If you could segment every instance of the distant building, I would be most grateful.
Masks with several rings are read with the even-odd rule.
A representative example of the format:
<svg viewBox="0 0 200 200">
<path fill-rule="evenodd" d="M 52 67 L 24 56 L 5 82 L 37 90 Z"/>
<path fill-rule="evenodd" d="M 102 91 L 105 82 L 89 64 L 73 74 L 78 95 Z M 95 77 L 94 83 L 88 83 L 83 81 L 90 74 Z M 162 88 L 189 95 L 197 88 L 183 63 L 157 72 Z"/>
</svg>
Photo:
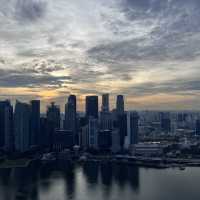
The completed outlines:
<svg viewBox="0 0 200 200">
<path fill-rule="evenodd" d="M 102 104 L 101 111 L 104 112 L 109 112 L 109 94 L 103 94 L 102 97 Z"/>
<path fill-rule="evenodd" d="M 200 119 L 196 120 L 196 135 L 199 136 L 200 136 L 200 120 L 198 120 Z"/>
<path fill-rule="evenodd" d="M 80 136 L 79 135 L 80 146 L 85 150 L 88 148 L 89 144 L 89 139 L 88 141 L 89 136 L 88 125 L 84 125 L 86 126 L 81 127 Z"/>
<path fill-rule="evenodd" d="M 86 116 L 89 120 L 89 117 L 93 117 L 97 119 L 98 117 L 98 96 L 87 96 L 86 99 Z"/>
<path fill-rule="evenodd" d="M 139 119 L 139 116 L 137 112 L 131 112 L 130 115 L 130 127 L 131 137 L 130 144 L 133 145 L 137 144 L 138 142 L 139 137 L 139 133 L 138 130 L 139 132 L 139 127 L 138 123 Z"/>
<path fill-rule="evenodd" d="M 30 145 L 39 145 L 40 135 L 40 101 L 38 100 L 32 100 L 30 104 L 31 104 L 31 114 L 30 129 L 31 129 L 30 132 L 31 132 L 30 139 Z"/>
<path fill-rule="evenodd" d="M 120 139 L 119 130 L 117 129 L 113 130 L 112 131 L 112 142 L 111 151 L 114 153 L 116 153 L 120 151 L 121 150 L 120 143 Z"/>
<path fill-rule="evenodd" d="M 72 148 L 74 146 L 73 141 L 73 135 L 72 131 L 64 130 L 56 130 L 54 135 L 53 138 L 53 149 L 54 151 L 58 151 L 58 152 L 63 150 L 67 148 Z"/>
<path fill-rule="evenodd" d="M 76 101 L 76 96 L 74 95 L 70 95 L 68 99 L 68 101 L 66 105 L 65 106 L 65 118 L 64 129 L 67 130 L 71 131 L 73 134 L 73 138 L 74 144 L 78 144 L 79 143 L 78 139 L 79 141 L 77 130 L 77 118 Z"/>
<path fill-rule="evenodd" d="M 112 131 L 108 130 L 102 130 L 98 132 L 98 146 L 99 150 L 103 151 L 107 151 L 111 150 L 112 144 Z"/>
<path fill-rule="evenodd" d="M 120 138 L 120 142 L 121 150 L 123 150 L 125 145 L 125 138 L 127 135 L 127 113 L 122 113 L 124 114 L 118 115 L 117 124 L 119 131 Z"/>
<path fill-rule="evenodd" d="M 98 120 L 92 117 L 89 118 L 88 127 L 88 138 L 89 142 L 88 143 L 90 148 L 95 148 L 95 149 L 97 148 L 97 144 L 98 128 Z"/>
<path fill-rule="evenodd" d="M 127 115 L 127 134 L 125 138 L 125 148 L 128 149 L 129 147 L 138 143 L 138 139 L 139 135 L 138 137 L 139 128 L 138 124 L 139 116 L 137 112 L 128 112 Z"/>
<path fill-rule="evenodd" d="M 14 129 L 15 143 L 15 147 L 16 151 L 23 152 L 28 151 L 30 148 L 29 141 L 30 143 L 30 122 L 31 112 L 30 105 L 25 103 L 22 103 L 18 101 L 16 103 L 14 115 Z"/>
<path fill-rule="evenodd" d="M 109 108 L 109 94 L 103 94 L 102 97 L 102 108 L 100 114 L 100 129 L 105 130 L 105 129 L 112 130 L 113 126 L 112 114 L 110 113 Z"/>
<path fill-rule="evenodd" d="M 165 145 L 157 143 L 140 143 L 135 145 L 134 146 L 134 153 L 135 155 L 144 156 L 161 156 L 164 152 L 165 148 L 169 147 L 167 146 L 169 145 Z"/>
<path fill-rule="evenodd" d="M 55 105 L 55 104 L 53 101 L 50 106 L 47 107 L 47 118 L 48 122 L 52 123 L 54 130 L 59 129 L 60 129 L 60 110 L 59 106 Z"/>
<path fill-rule="evenodd" d="M 13 108 L 10 103 L 11 102 L 7 100 L 5 101 L 0 101 L 0 148 L 4 148 L 7 151 L 12 151 L 13 149 L 14 142 L 13 127 Z"/>
<path fill-rule="evenodd" d="M 171 122 L 169 113 L 161 113 L 161 127 L 162 131 L 164 131 L 166 133 L 170 133 L 171 131 Z"/>
<path fill-rule="evenodd" d="M 100 129 L 105 130 L 105 129 L 112 130 L 113 128 L 113 123 L 112 114 L 109 112 L 101 112 L 100 115 Z"/>
<path fill-rule="evenodd" d="M 55 105 L 55 103 L 51 103 L 51 105 L 47 107 L 47 124 L 48 128 L 47 126 L 48 134 L 49 138 L 48 138 L 50 143 L 49 144 L 50 147 L 53 148 L 53 141 L 54 135 L 56 130 L 60 130 L 60 122 L 61 118 L 60 114 L 60 110 L 59 106 Z"/>
<path fill-rule="evenodd" d="M 52 139 L 53 135 L 53 125 L 48 121 L 46 117 L 41 117 L 40 120 L 40 136 L 39 145 L 43 148 L 49 148 L 51 146 L 53 138 Z"/>
<path fill-rule="evenodd" d="M 118 95 L 117 97 L 116 108 L 116 112 L 119 114 L 123 114 L 124 112 L 124 99 L 123 95 Z"/>
</svg>

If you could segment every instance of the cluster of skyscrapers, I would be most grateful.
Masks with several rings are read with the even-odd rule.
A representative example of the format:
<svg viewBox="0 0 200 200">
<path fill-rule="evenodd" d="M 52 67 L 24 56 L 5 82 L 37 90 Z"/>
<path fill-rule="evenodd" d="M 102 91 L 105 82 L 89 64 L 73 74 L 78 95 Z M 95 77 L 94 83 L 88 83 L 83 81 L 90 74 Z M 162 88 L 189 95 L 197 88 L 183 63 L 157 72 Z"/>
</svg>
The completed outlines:
<svg viewBox="0 0 200 200">
<path fill-rule="evenodd" d="M 109 98 L 109 94 L 102 94 L 102 103 L 100 111 L 99 108 L 99 96 L 86 96 L 85 103 L 85 113 L 84 115 L 77 112 L 77 100 L 75 95 L 70 95 L 65 106 L 64 118 L 58 105 L 51 103 L 47 108 L 46 115 L 40 115 L 40 100 L 33 100 L 29 103 L 24 103 L 17 100 L 14 109 L 9 100 L 3 101 L 0 102 L 0 148 L 7 152 L 21 152 L 21 153 L 36 149 L 62 150 L 65 148 L 71 148 L 77 145 L 86 150 L 91 149 L 106 151 L 112 151 L 116 152 L 130 147 L 138 142 L 138 122 L 139 118 L 137 112 L 126 112 L 124 109 L 124 99 L 123 95 L 118 95 L 116 102 L 116 109 L 110 111 Z"/>
</svg>

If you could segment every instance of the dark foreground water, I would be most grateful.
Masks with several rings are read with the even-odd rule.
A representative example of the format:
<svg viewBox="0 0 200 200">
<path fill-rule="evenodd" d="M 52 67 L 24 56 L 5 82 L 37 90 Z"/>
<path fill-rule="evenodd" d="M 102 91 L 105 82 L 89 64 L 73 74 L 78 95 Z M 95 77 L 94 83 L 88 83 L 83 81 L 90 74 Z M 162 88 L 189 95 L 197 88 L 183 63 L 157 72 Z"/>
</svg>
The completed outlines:
<svg viewBox="0 0 200 200">
<path fill-rule="evenodd" d="M 92 164 L 88 164 L 83 166 L 75 166 L 69 167 L 65 172 L 49 166 L 48 167 L 34 166 L 24 169 L 0 170 L 0 200 L 12 200 L 16 199 L 33 200 L 66 200 L 70 199 L 75 200 L 144 200 L 200 200 L 200 168 L 188 168 L 184 171 L 180 171 L 179 169 L 168 169 L 164 170 L 140 168 L 130 166 L 103 164 L 105 165 Z"/>
</svg>

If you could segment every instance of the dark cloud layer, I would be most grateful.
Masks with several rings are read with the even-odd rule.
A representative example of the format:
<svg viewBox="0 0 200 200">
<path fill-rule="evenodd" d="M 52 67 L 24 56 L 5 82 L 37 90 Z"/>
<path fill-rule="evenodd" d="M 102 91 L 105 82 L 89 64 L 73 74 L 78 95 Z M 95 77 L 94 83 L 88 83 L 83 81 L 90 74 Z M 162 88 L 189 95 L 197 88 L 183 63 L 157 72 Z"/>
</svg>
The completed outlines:
<svg viewBox="0 0 200 200">
<path fill-rule="evenodd" d="M 66 81 L 70 82 L 71 81 L 71 77 L 69 76 L 60 76 L 56 77 L 45 73 L 42 74 L 35 70 L 31 70 L 23 69 L 21 70 L 0 70 L 1 77 L 0 78 L 0 86 L 3 87 L 41 87 L 45 86 L 48 87 L 52 87 L 56 88 L 57 87 L 61 87 L 64 82 Z"/>
</svg>

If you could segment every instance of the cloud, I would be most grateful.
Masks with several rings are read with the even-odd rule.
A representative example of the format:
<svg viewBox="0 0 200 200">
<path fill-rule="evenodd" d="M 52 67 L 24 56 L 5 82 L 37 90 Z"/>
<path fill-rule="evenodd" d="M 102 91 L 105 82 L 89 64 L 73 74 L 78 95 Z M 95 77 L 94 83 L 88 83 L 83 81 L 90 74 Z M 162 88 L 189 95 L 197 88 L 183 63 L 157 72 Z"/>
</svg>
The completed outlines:
<svg viewBox="0 0 200 200">
<path fill-rule="evenodd" d="M 3 87 L 28 87 L 26 88 L 35 87 L 59 87 L 66 81 L 70 82 L 71 78 L 70 76 L 58 76 L 56 77 L 49 74 L 45 74 L 37 73 L 40 71 L 35 71 L 30 69 L 14 70 L 2 70 L 1 68 L 0 73 L 1 74 L 0 81 L 0 86 Z"/>
<path fill-rule="evenodd" d="M 47 4 L 47 2 L 43 0 L 17 0 L 16 5 L 16 16 L 19 21 L 33 21 L 37 20 L 41 18 L 45 15 Z"/>
<path fill-rule="evenodd" d="M 63 100 L 62 92 L 73 92 L 77 94 L 100 94 L 105 91 L 114 94 L 121 93 L 130 96 L 143 96 L 163 94 L 167 95 L 176 94 L 187 95 L 191 92 L 194 97 L 199 91 L 200 35 L 199 9 L 200 4 L 199 0 L 100 0 L 90 0 L 86 1 L 78 0 L 58 0 L 1 0 L 0 13 L 0 23 L 1 27 L 0 34 L 0 88 L 14 88 L 25 87 L 31 89 L 39 87 L 45 92 L 47 87 L 57 91 L 56 95 L 60 94 Z"/>
</svg>

